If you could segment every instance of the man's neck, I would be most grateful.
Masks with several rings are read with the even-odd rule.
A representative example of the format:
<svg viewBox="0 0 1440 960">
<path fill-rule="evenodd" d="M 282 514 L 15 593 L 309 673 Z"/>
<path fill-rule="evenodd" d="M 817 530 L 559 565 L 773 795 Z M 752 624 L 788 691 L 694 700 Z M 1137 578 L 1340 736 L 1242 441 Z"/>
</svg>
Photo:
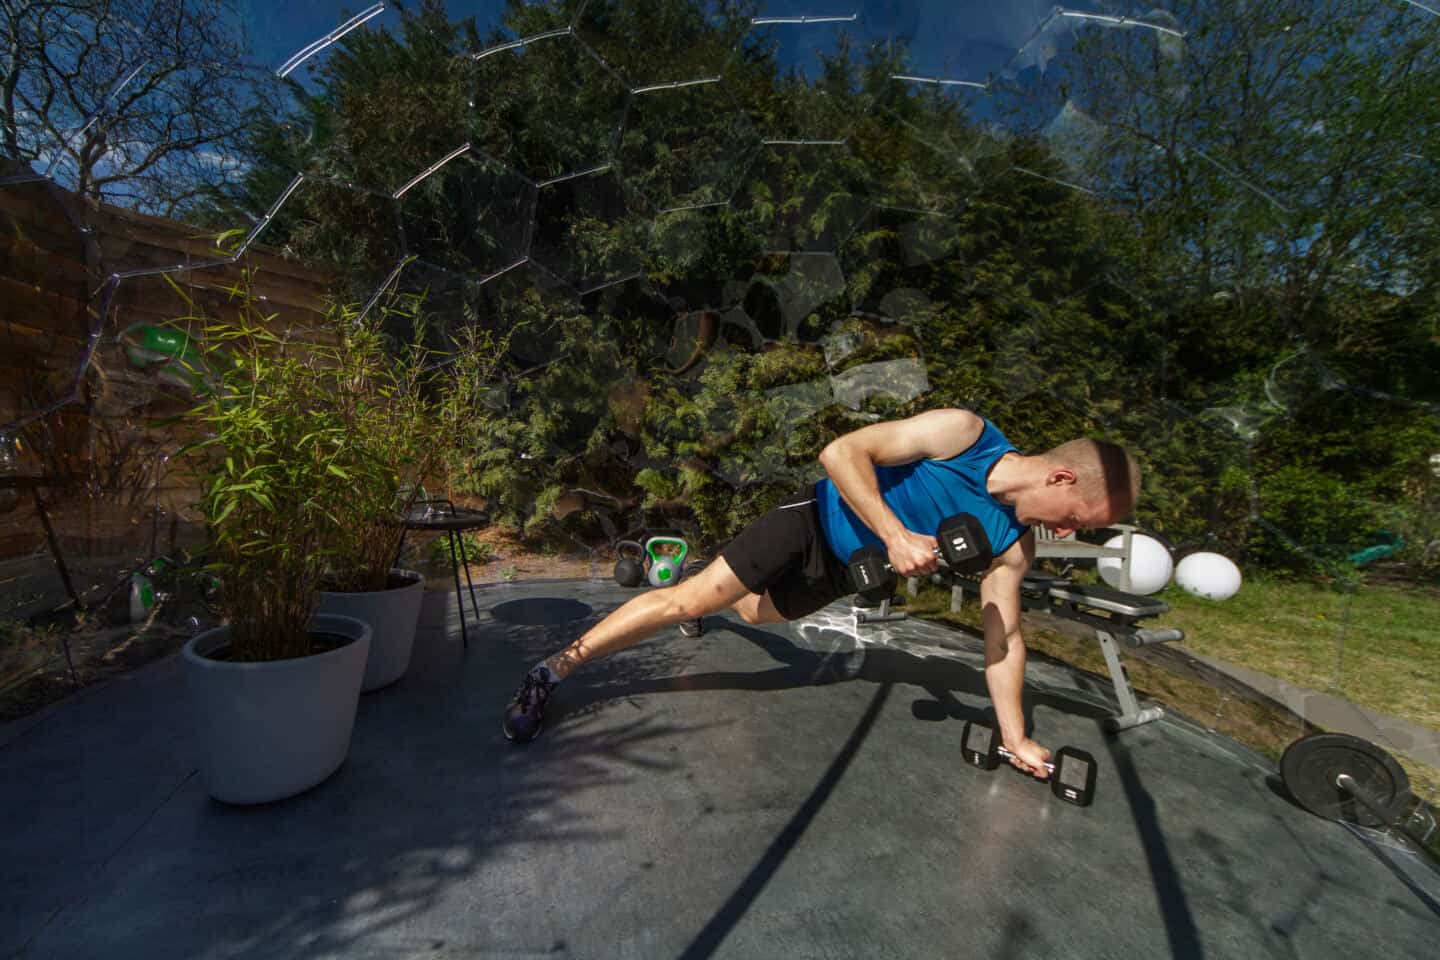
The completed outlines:
<svg viewBox="0 0 1440 960">
<path fill-rule="evenodd" d="M 1014 451 L 1003 455 L 993 466 L 987 479 L 986 488 L 988 493 L 999 502 L 1007 506 L 1014 506 L 1017 494 L 1029 486 L 1036 469 L 1037 458 L 1025 456 Z"/>
</svg>

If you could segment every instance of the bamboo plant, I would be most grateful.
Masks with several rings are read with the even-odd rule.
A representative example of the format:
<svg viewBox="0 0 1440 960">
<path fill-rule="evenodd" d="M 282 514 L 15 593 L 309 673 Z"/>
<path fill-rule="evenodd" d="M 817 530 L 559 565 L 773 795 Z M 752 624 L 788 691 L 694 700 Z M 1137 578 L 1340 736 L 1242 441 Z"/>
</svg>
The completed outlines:
<svg viewBox="0 0 1440 960">
<path fill-rule="evenodd" d="M 443 478 L 454 459 L 455 442 L 478 409 L 473 396 L 477 384 L 490 379 L 502 353 L 489 333 L 468 320 L 446 334 L 447 349 L 431 347 L 437 319 L 428 314 L 423 291 L 392 295 L 362 317 L 351 307 L 332 311 L 335 339 L 336 414 L 347 435 L 345 472 L 353 481 L 344 498 L 332 506 L 336 519 L 330 553 L 337 563 L 326 579 L 326 588 L 344 592 L 385 590 L 402 542 L 404 517 L 426 483 Z M 408 335 L 400 342 L 392 332 Z"/>
<path fill-rule="evenodd" d="M 355 460 L 355 438 L 335 402 L 335 352 L 322 343 L 307 342 L 280 328 L 276 316 L 264 313 L 246 278 L 229 291 L 230 305 L 222 317 L 209 316 L 177 285 L 171 284 L 192 310 L 176 323 L 199 335 L 208 387 L 199 391 L 189 419 L 204 435 L 182 450 L 200 480 L 202 510 L 209 526 L 216 572 L 221 581 L 221 612 L 232 627 L 231 660 L 264 661 L 306 656 L 315 644 L 308 627 L 321 578 L 331 563 L 338 517 L 333 506 L 350 496 L 358 484 L 346 467 Z"/>
</svg>

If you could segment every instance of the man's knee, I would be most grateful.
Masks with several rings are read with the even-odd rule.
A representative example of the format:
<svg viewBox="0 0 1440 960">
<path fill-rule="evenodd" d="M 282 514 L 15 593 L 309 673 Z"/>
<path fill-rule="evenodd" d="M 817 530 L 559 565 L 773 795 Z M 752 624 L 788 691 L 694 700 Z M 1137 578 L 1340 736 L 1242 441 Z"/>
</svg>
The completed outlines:
<svg viewBox="0 0 1440 960">
<path fill-rule="evenodd" d="M 755 625 L 780 622 L 786 620 L 775 607 L 773 601 L 768 593 L 762 594 L 749 593 L 733 605 L 731 609 L 738 613 L 747 624 Z"/>
<path fill-rule="evenodd" d="M 665 589 L 684 618 L 690 619 L 714 613 L 732 606 L 738 601 L 751 594 L 722 558 L 716 558 L 694 577 L 683 581 L 674 587 Z"/>
</svg>

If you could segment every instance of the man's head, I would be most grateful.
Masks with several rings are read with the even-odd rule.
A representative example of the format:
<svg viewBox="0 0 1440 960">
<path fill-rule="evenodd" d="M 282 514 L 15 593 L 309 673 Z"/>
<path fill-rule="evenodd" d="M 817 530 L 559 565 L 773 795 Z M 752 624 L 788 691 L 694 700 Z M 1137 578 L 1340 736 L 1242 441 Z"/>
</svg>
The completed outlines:
<svg viewBox="0 0 1440 960">
<path fill-rule="evenodd" d="M 1108 442 L 1081 439 L 1065 442 L 1038 457 L 1034 483 L 1015 497 L 1017 518 L 1030 525 L 1044 525 L 1060 536 L 1065 536 L 1077 529 L 1090 529 L 1108 526 L 1129 516 L 1139 498 L 1141 481 L 1140 468 L 1135 458 L 1120 446 Z"/>
</svg>

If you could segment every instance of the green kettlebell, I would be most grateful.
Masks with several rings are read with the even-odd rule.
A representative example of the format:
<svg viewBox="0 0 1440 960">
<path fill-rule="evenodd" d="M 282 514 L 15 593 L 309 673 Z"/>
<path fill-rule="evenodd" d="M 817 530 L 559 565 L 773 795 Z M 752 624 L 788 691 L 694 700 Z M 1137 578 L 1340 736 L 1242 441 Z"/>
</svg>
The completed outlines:
<svg viewBox="0 0 1440 960">
<path fill-rule="evenodd" d="M 644 558 L 644 548 L 638 541 L 622 540 L 615 545 L 618 559 L 614 569 L 614 577 L 617 583 L 626 587 L 638 587 L 646 580 L 646 573 Z M 623 551 L 628 548 L 635 552 L 636 556 L 627 556 Z"/>
<path fill-rule="evenodd" d="M 685 558 L 688 552 L 688 546 L 683 538 L 658 536 L 648 539 L 644 547 L 651 563 L 648 578 L 651 585 L 655 587 L 669 586 L 679 581 Z M 679 545 L 679 553 L 660 555 L 655 552 L 655 546 L 662 544 Z"/>
</svg>

